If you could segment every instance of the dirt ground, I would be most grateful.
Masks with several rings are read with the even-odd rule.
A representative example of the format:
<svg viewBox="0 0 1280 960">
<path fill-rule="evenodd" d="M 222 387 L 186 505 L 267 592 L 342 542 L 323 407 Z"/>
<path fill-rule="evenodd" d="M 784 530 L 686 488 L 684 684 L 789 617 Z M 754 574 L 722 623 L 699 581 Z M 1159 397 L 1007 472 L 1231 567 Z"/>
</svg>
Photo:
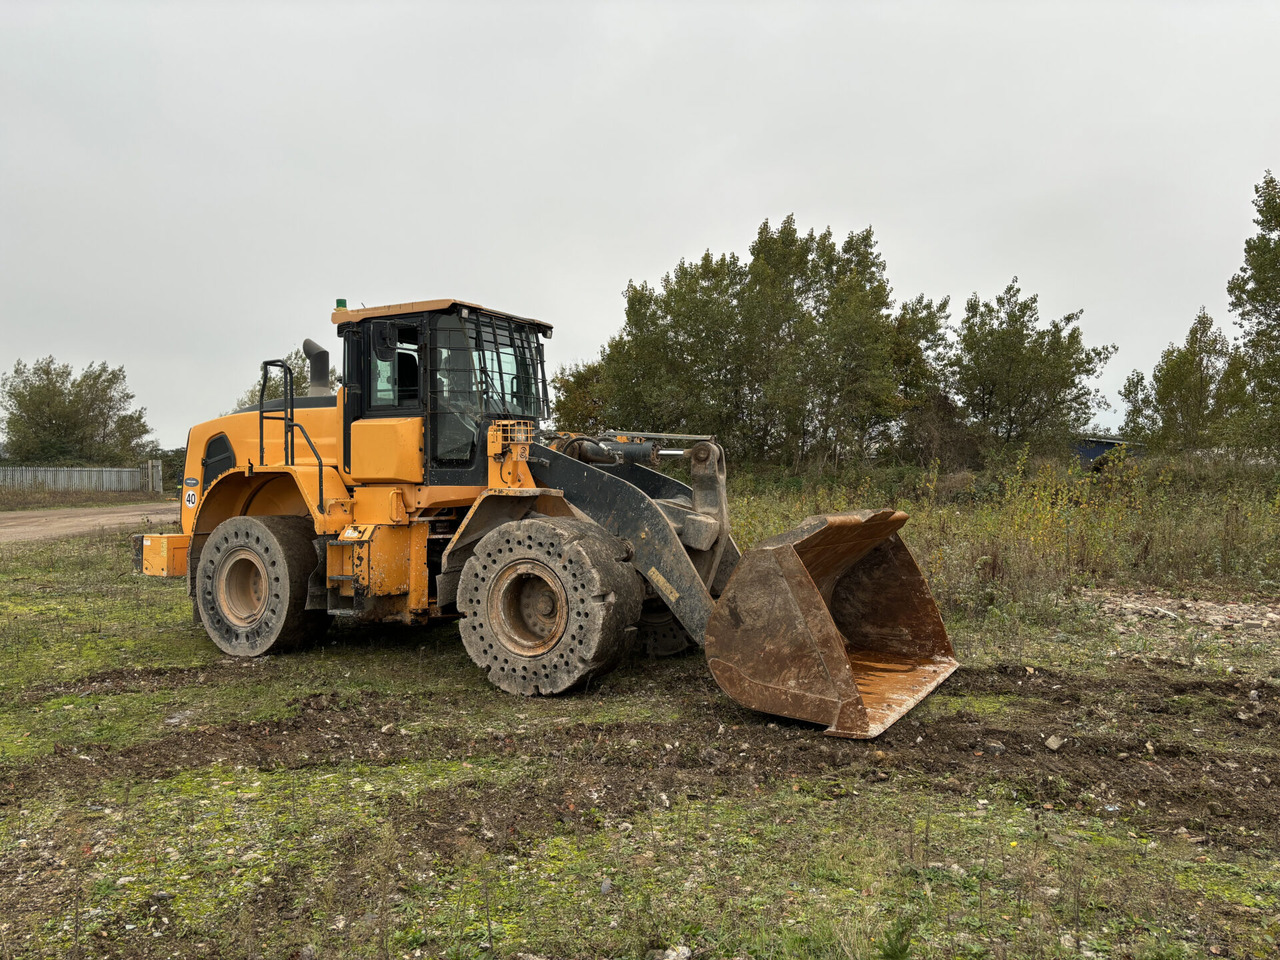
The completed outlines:
<svg viewBox="0 0 1280 960">
<path fill-rule="evenodd" d="M 285 767 L 329 765 L 358 759 L 388 765 L 422 756 L 503 757 L 533 751 L 552 760 L 573 757 L 573 768 L 553 797 L 533 788 L 517 802 L 476 806 L 510 808 L 511 828 L 540 831 L 565 817 L 566 800 L 607 778 L 612 787 L 601 802 L 609 814 L 624 818 L 636 810 L 641 786 L 657 781 L 667 791 L 735 793 L 794 776 L 820 777 L 851 772 L 870 780 L 908 773 L 927 774 L 945 791 L 970 794 L 986 778 L 1019 784 L 1040 803 L 1074 804 L 1081 793 L 1092 792 L 1102 812 L 1116 801 L 1144 800 L 1154 834 L 1172 834 L 1188 826 L 1222 844 L 1240 848 L 1270 841 L 1280 819 L 1280 789 L 1263 769 L 1225 760 L 1221 752 L 1171 740 L 1155 743 L 1140 729 L 1070 736 L 1056 751 L 1045 747 L 1046 732 L 1074 730 L 1109 702 L 1155 717 L 1169 714 L 1171 699 L 1190 696 L 1219 703 L 1222 720 L 1237 738 L 1271 727 L 1280 715 L 1280 696 L 1252 679 L 1208 680 L 1182 671 L 1171 677 L 1139 662 L 1122 664 L 1103 682 L 1008 663 L 985 669 L 961 669 L 940 697 L 1016 697 L 1029 708 L 1012 722 L 960 712 L 928 719 L 908 718 L 873 742 L 826 739 L 810 724 L 765 719 L 728 703 L 700 723 L 566 724 L 539 732 L 535 743 L 458 729 L 402 737 L 397 731 L 422 716 L 422 704 L 368 692 L 357 697 L 315 694 L 297 700 L 298 715 L 278 722 L 231 722 L 217 729 L 180 730 L 162 740 L 118 751 L 87 748 L 74 765 L 58 753 L 30 766 L 8 770 L 0 791 L 0 804 L 18 803 L 53 792 L 90 793 L 104 778 L 150 779 L 213 763 Z M 207 671 L 137 672 L 59 688 L 57 694 L 122 693 L 197 682 L 215 684 L 239 671 L 231 666 Z M 471 842 L 472 809 L 446 806 L 431 813 L 440 844 Z M 661 664 L 657 672 L 665 683 L 680 677 L 704 697 L 715 696 L 712 681 L 699 678 L 697 655 L 680 664 Z M 628 743 L 625 763 L 607 745 Z M 664 747 L 674 739 L 690 745 L 678 751 Z"/>
<path fill-rule="evenodd" d="M 1138 829 L 1146 840 L 1177 843 L 1218 860 L 1273 857 L 1280 814 L 1280 774 L 1267 748 L 1280 715 L 1276 686 L 1257 676 L 1206 676 L 1189 666 L 1134 657 L 1119 661 L 1105 677 L 1010 662 L 963 668 L 925 705 L 873 742 L 828 739 L 816 727 L 744 711 L 719 695 L 697 652 L 673 660 L 634 664 L 620 672 L 622 690 L 560 698 L 559 716 L 531 727 L 514 720 L 490 728 L 465 719 L 472 698 L 402 696 L 374 690 L 308 690 L 290 701 L 283 719 L 202 724 L 175 714 L 162 738 L 117 749 L 108 744 L 60 744 L 46 757 L 0 766 L 0 808 L 14 812 L 53 795 L 93 810 L 119 783 L 158 784 L 193 771 L 230 769 L 309 777 L 358 765 L 388 770 L 441 759 L 477 767 L 536 763 L 547 775 L 475 784 L 462 794 L 451 785 L 388 798 L 379 815 L 409 851 L 430 851 L 431 863 L 529 854 L 548 837 L 600 835 L 641 820 L 673 798 L 752 804 L 764 792 L 804 788 L 833 810 L 864 804 L 878 788 L 898 789 L 912 803 L 985 815 L 987 798 L 1003 793 L 1066 833 L 1086 818 L 1107 828 Z M 291 657 L 257 668 L 224 658 L 204 668 L 124 670 L 27 690 L 28 701 L 153 693 L 197 685 L 210 692 L 251 672 L 286 683 Z M 14 919 L 48 915 L 67 902 L 67 861 L 33 844 L 0 859 L 0 902 Z M 673 702 L 677 714 L 665 721 L 575 720 L 609 702 L 609 696 Z M 254 906 L 264 918 L 307 916 L 309 881 L 285 878 Z M 368 883 L 369 869 L 358 856 L 364 834 L 353 829 L 326 876 L 343 878 L 353 891 Z M 123 919 L 101 929 L 102 943 L 131 956 L 139 949 Z M 1249 905 L 1202 906 L 1198 926 L 1215 924 L 1214 909 L 1265 912 Z M 416 654 L 391 639 L 391 653 L 409 663 Z M 205 956 L 234 956 L 234 946 L 201 950 Z M 504 697 L 497 707 L 524 708 Z M 994 715 L 989 703 L 1011 705 Z"/>
<path fill-rule="evenodd" d="M 697 957 L 873 957 L 899 917 L 915 918 L 917 956 L 1263 957 L 1280 929 L 1280 770 L 1274 733 L 1280 720 L 1280 604 L 1102 590 L 1066 603 L 1052 622 L 1033 624 L 995 615 L 949 625 L 963 667 L 936 692 L 874 742 L 826 738 L 819 727 L 744 710 L 719 691 L 699 651 L 659 661 L 639 655 L 586 691 L 528 700 L 495 692 L 465 655 L 452 623 L 425 630 L 337 623 L 320 646 L 250 661 L 222 656 L 192 622 L 182 585 L 128 575 L 127 548 L 112 537 L 87 543 L 84 564 L 44 545 L 14 546 L 9 584 L 0 583 L 0 653 L 9 652 L 0 708 L 0 959 L 55 956 L 170 957 L 638 957 L 687 942 Z M 496 922 L 504 945 L 486 950 Z"/>
<path fill-rule="evenodd" d="M 1280 771 L 1231 761 L 1226 750 L 1151 736 L 1146 725 L 1119 724 L 1113 732 L 1070 734 L 1112 709 L 1135 718 L 1169 718 L 1180 698 L 1216 706 L 1203 722 L 1220 724 L 1230 739 L 1252 740 L 1280 720 L 1280 694 L 1256 677 L 1209 679 L 1186 669 L 1170 671 L 1137 660 L 1121 663 L 1105 678 L 1083 678 L 1061 671 L 1010 664 L 961 669 L 937 697 L 961 706 L 967 698 L 1016 698 L 1020 709 L 1008 717 L 983 717 L 967 710 L 912 714 L 873 742 L 830 739 L 809 724 L 764 717 L 725 701 L 697 723 L 574 723 L 575 698 L 564 699 L 565 722 L 528 739 L 467 729 L 465 724 L 406 737 L 398 732 L 423 716 L 423 703 L 368 691 L 357 695 L 316 693 L 295 700 L 296 716 L 274 722 L 231 722 L 216 729 L 176 730 L 162 740 L 120 750 L 87 747 L 72 765 L 63 750 L 36 763 L 6 770 L 0 789 L 0 806 L 59 792 L 88 794 L 105 778 L 149 779 L 215 763 L 279 767 L 326 766 L 356 759 L 387 765 L 423 756 L 508 757 L 517 754 L 575 761 L 553 797 L 533 789 L 510 807 L 510 827 L 538 831 L 565 817 L 566 800 L 605 779 L 613 785 L 600 802 L 612 816 L 633 814 L 645 784 L 671 791 L 735 793 L 796 776 L 819 777 L 849 774 L 872 780 L 908 773 L 927 774 L 944 792 L 972 793 L 983 780 L 1019 784 L 1040 803 L 1072 805 L 1085 792 L 1095 796 L 1098 810 L 1141 798 L 1150 812 L 1148 830 L 1157 834 L 1194 831 L 1227 846 L 1245 848 L 1271 840 L 1280 820 Z M 207 686 L 237 677 L 245 669 L 232 660 L 207 670 L 131 671 L 30 692 L 31 698 L 138 692 L 197 683 Z M 664 686 L 683 686 L 682 698 L 720 699 L 696 652 L 675 661 L 659 662 L 654 672 Z M 472 809 L 433 810 L 441 844 L 470 843 Z M 1051 750 L 1044 741 L 1065 732 L 1063 744 Z M 625 761 L 609 747 L 626 742 Z M 678 750 L 667 747 L 674 740 L 688 745 Z"/>
<path fill-rule="evenodd" d="M 145 527 L 149 524 L 159 525 L 175 522 L 179 519 L 179 506 L 176 502 L 129 504 L 99 507 L 12 511 L 0 512 L 0 543 L 25 541 L 96 533 L 100 530 Z"/>
</svg>

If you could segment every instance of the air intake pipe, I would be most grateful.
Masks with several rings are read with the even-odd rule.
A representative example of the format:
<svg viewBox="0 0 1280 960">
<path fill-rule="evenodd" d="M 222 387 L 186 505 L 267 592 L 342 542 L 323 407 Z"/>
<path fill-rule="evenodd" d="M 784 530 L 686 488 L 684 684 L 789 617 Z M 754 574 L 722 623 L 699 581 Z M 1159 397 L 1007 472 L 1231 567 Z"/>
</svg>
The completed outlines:
<svg viewBox="0 0 1280 960">
<path fill-rule="evenodd" d="M 309 338 L 304 340 L 303 351 L 309 362 L 310 366 L 309 383 L 307 395 L 313 397 L 330 395 L 329 378 L 330 363 L 329 358 L 329 352 Z"/>
</svg>

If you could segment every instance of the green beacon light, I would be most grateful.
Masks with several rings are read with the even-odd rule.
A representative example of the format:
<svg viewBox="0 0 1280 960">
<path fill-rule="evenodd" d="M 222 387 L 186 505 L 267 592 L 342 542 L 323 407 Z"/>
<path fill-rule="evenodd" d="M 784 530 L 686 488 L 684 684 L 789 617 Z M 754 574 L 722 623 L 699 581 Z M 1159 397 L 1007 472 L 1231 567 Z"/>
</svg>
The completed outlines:
<svg viewBox="0 0 1280 960">
<path fill-rule="evenodd" d="M 347 300 L 344 298 L 337 298 L 336 301 L 336 309 L 347 309 Z"/>
</svg>

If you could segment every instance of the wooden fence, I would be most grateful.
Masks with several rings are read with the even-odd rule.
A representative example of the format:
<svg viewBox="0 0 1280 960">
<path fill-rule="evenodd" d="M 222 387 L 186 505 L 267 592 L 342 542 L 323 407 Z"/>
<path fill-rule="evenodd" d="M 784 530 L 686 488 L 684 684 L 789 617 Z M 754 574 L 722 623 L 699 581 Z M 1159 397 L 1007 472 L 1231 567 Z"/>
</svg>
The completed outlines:
<svg viewBox="0 0 1280 960">
<path fill-rule="evenodd" d="M 162 479 L 161 460 L 151 460 L 137 468 L 93 467 L 0 466 L 0 486 L 41 487 L 50 490 L 104 491 L 143 491 L 162 492 Z"/>
</svg>

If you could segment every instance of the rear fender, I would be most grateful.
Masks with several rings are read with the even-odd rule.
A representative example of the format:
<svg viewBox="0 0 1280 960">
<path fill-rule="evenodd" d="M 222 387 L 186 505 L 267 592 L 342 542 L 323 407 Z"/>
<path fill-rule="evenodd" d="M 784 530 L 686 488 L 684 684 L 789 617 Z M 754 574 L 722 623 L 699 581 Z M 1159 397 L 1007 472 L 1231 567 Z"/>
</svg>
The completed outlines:
<svg viewBox="0 0 1280 960">
<path fill-rule="evenodd" d="M 205 541 L 218 525 L 229 518 L 239 516 L 265 516 L 269 515 L 314 517 L 314 513 L 292 470 L 264 470 L 260 468 L 251 474 L 241 469 L 229 470 L 214 481 L 200 500 L 192 526 L 190 548 L 188 554 L 188 592 L 192 591 L 193 576 Z"/>
</svg>

